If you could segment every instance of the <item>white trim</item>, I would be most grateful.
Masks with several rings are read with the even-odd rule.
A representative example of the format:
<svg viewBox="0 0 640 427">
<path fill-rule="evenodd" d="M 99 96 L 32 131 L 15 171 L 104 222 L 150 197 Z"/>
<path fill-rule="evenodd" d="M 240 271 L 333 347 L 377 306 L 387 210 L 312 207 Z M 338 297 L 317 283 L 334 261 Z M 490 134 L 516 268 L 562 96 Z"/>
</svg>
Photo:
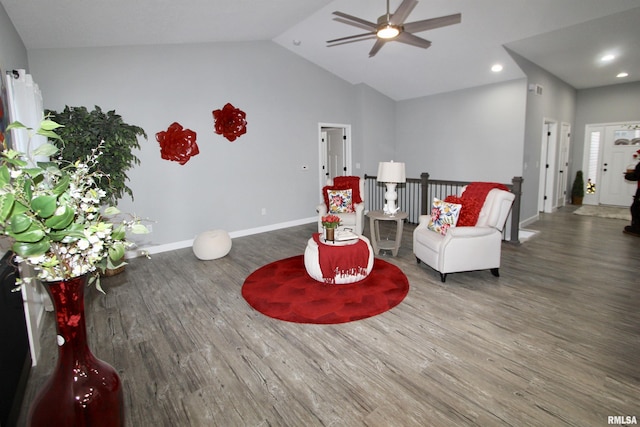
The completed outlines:
<svg viewBox="0 0 640 427">
<path fill-rule="evenodd" d="M 537 214 L 531 217 L 521 221 L 519 225 L 521 229 L 522 228 L 525 227 L 534 223 L 540 219 L 540 216 L 538 212 Z"/>
<path fill-rule="evenodd" d="M 318 222 L 317 216 L 312 217 L 296 220 L 275 224 L 243 230 L 232 232 L 229 233 L 231 238 L 243 237 L 245 236 L 262 233 L 291 227 L 301 225 Z"/>
<path fill-rule="evenodd" d="M 558 139 L 558 123 L 555 119 L 549 118 L 543 118 L 542 133 L 540 165 L 538 205 L 538 211 L 550 213 L 556 210 L 555 204 L 556 200 L 555 192 L 556 188 L 556 182 Z"/>
<path fill-rule="evenodd" d="M 556 175 L 558 178 L 558 182 L 556 183 L 557 191 L 555 202 L 558 208 L 566 206 L 566 204 L 571 202 L 571 181 L 569 176 L 569 172 L 571 157 L 571 137 L 572 127 L 571 123 L 561 121 L 559 131 L 558 150 L 558 154 Z M 566 153 L 565 164 L 561 164 L 563 152 L 562 149 L 566 147 Z M 561 169 L 563 174 L 561 179 L 560 177 L 560 173 Z M 561 199 L 561 204 L 556 203 Z M 561 187 L 558 185 L 560 184 L 564 185 Z"/>
<path fill-rule="evenodd" d="M 323 128 L 333 128 L 342 129 L 346 139 L 345 146 L 346 154 L 345 152 L 346 175 L 351 175 L 353 167 L 352 162 L 352 133 L 351 124 L 343 124 L 319 122 L 318 125 L 319 169 L 319 192 L 320 194 L 322 189 L 326 184 L 326 177 L 325 172 L 322 168 L 327 149 L 326 142 L 323 143 L 322 138 Z M 328 168 L 328 164 L 324 166 Z"/>
<path fill-rule="evenodd" d="M 312 217 L 259 227 L 231 232 L 229 234 L 232 239 L 235 238 L 277 230 L 305 224 L 315 223 L 319 219 L 316 217 Z M 191 247 L 195 239 L 196 238 L 167 244 L 137 248 L 134 250 L 127 252 L 126 257 L 128 259 L 154 254 Z"/>
<path fill-rule="evenodd" d="M 601 190 L 599 192 L 598 187 L 602 189 L 602 178 L 603 160 L 605 137 L 605 128 L 609 126 L 617 126 L 640 125 L 640 120 L 633 120 L 631 121 L 600 123 L 589 123 L 585 125 L 583 145 L 583 154 L 582 165 L 579 170 L 583 170 L 585 174 L 585 180 L 588 179 L 590 153 L 591 145 L 591 133 L 596 131 L 600 132 L 600 139 L 598 157 L 598 173 L 596 177 L 596 194 L 585 194 L 583 204 L 590 205 L 600 205 L 600 200 Z"/>
</svg>

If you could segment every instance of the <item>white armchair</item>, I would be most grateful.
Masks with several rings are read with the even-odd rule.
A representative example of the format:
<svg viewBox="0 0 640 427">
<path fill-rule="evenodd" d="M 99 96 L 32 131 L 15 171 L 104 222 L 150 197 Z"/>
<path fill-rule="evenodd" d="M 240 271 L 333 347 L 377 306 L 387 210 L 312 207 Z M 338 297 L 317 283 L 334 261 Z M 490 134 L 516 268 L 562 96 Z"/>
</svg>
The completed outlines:
<svg viewBox="0 0 640 427">
<path fill-rule="evenodd" d="M 354 212 L 344 213 L 335 213 L 341 220 L 341 225 L 337 228 L 341 230 L 348 229 L 359 235 L 363 235 L 364 223 L 364 180 L 360 177 L 346 176 L 344 177 L 337 177 L 333 180 L 327 179 L 327 185 L 322 191 L 326 191 L 327 187 L 333 187 L 342 189 L 346 189 L 352 186 L 357 187 L 352 189 L 354 202 L 353 207 Z M 329 213 L 326 203 L 323 202 L 318 205 L 316 209 L 318 213 L 318 231 L 322 233 L 323 229 L 321 218 Z M 323 195 L 326 201 L 326 195 Z M 361 201 L 356 204 L 355 201 Z"/>
<path fill-rule="evenodd" d="M 422 215 L 413 235 L 413 250 L 418 263 L 423 262 L 440 273 L 441 281 L 445 282 L 447 273 L 489 269 L 494 276 L 498 277 L 501 255 L 502 231 L 514 200 L 516 196 L 510 192 L 498 189 L 493 189 L 488 192 L 475 226 L 464 226 L 450 228 L 444 236 L 427 228 L 430 219 L 430 215 Z"/>
</svg>

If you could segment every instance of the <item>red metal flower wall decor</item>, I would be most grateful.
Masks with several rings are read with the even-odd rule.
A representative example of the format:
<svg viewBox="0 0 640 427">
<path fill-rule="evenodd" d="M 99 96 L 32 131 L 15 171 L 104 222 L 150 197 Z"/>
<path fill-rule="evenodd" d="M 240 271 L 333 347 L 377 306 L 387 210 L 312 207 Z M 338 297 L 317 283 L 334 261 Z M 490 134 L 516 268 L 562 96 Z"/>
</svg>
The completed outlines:
<svg viewBox="0 0 640 427">
<path fill-rule="evenodd" d="M 167 160 L 176 161 L 183 165 L 192 157 L 199 154 L 199 149 L 196 143 L 196 132 L 189 129 L 184 129 L 179 123 L 175 122 L 168 127 L 167 131 L 163 131 L 156 133 L 156 139 L 160 145 L 162 158 Z"/>
<path fill-rule="evenodd" d="M 246 113 L 235 107 L 232 104 L 228 103 L 221 109 L 215 110 L 212 112 L 215 123 L 215 133 L 226 137 L 229 141 L 233 141 L 238 137 L 246 133 Z"/>
</svg>

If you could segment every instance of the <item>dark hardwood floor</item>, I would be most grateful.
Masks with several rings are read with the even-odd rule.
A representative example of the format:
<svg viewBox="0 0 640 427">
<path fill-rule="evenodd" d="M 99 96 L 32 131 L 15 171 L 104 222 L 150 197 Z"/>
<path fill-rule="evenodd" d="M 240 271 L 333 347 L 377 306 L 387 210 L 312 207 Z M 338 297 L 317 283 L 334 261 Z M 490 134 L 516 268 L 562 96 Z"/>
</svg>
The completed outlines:
<svg viewBox="0 0 640 427">
<path fill-rule="evenodd" d="M 127 426 L 607 426 L 609 416 L 640 416 L 640 238 L 621 233 L 626 221 L 573 215 L 571 207 L 543 216 L 528 228 L 540 233 L 519 246 L 503 243 L 501 277 L 496 278 L 488 271 L 450 274 L 443 285 L 437 272 L 416 262 L 411 250 L 413 225 L 406 225 L 399 257 L 382 256 L 405 271 L 411 287 L 407 298 L 392 310 L 372 318 L 340 325 L 313 325 L 289 323 L 268 318 L 250 308 L 239 293 L 244 280 L 255 269 L 270 262 L 302 253 L 315 224 L 234 239 L 230 255 L 215 261 L 198 261 L 189 248 L 133 260 L 123 274 L 104 279 L 105 296 L 92 289 L 87 294 L 88 333 L 94 354 L 117 368 L 124 385 Z M 51 314 L 48 314 L 41 363 L 31 373 L 21 417 L 22 424 L 31 399 L 51 371 L 57 355 Z"/>
</svg>

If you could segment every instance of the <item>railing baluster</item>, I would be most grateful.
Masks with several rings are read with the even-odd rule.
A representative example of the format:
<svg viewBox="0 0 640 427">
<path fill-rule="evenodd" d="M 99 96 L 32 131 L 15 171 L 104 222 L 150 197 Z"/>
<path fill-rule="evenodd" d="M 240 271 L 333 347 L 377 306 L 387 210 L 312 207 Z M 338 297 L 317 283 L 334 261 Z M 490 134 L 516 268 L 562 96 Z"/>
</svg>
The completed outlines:
<svg viewBox="0 0 640 427">
<path fill-rule="evenodd" d="M 408 212 L 407 222 L 417 224 L 421 215 L 429 214 L 432 201 L 436 198 L 443 200 L 449 195 L 460 195 L 462 188 L 471 183 L 465 181 L 431 180 L 428 173 L 422 173 L 420 178 L 407 178 L 406 183 L 397 185 L 398 203 L 402 211 Z M 384 184 L 377 181 L 376 176 L 364 175 L 367 198 L 365 204 L 365 210 L 382 210 L 384 205 L 386 188 Z M 519 243 L 518 233 L 520 216 L 522 177 L 514 177 L 511 184 L 505 184 L 516 197 L 510 215 L 511 219 L 510 242 Z"/>
</svg>

